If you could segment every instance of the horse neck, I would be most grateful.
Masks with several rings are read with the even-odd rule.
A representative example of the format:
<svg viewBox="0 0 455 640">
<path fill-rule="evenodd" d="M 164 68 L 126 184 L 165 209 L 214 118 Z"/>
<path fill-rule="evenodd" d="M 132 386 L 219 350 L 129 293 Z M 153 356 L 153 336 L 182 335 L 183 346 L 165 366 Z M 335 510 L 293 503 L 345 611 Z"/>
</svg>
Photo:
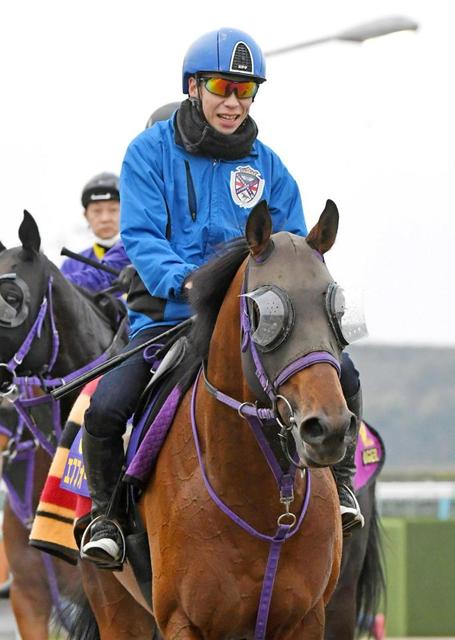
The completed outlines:
<svg viewBox="0 0 455 640">
<path fill-rule="evenodd" d="M 198 397 L 197 410 L 198 428 L 203 445 L 208 475 L 215 488 L 232 504 L 245 500 L 256 509 L 259 505 L 266 506 L 267 500 L 277 503 L 278 489 L 271 471 L 247 421 L 239 417 L 237 412 L 221 403 L 208 393 L 201 380 Z M 243 278 L 243 267 L 235 277 L 221 307 L 211 341 L 208 363 L 208 380 L 221 391 L 241 402 L 256 402 L 243 376 L 241 360 L 239 299 Z"/>
<path fill-rule="evenodd" d="M 53 309 L 59 337 L 59 353 L 53 371 L 54 375 L 64 375 L 94 360 L 108 348 L 114 338 L 114 332 L 108 321 L 103 318 L 101 314 L 96 311 L 93 304 L 56 270 L 54 274 L 53 295 Z"/>
</svg>

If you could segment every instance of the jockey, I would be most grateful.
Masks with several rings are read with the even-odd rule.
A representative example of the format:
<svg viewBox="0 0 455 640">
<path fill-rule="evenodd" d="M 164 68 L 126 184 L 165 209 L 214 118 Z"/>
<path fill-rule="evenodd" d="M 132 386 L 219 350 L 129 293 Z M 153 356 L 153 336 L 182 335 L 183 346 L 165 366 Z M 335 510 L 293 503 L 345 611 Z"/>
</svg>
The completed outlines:
<svg viewBox="0 0 455 640">
<path fill-rule="evenodd" d="M 81 201 L 84 208 L 84 215 L 95 238 L 94 244 L 79 254 L 95 261 L 101 261 L 106 257 L 110 266 L 120 271 L 129 261 L 126 257 L 115 252 L 108 256 L 109 251 L 119 240 L 119 223 L 120 207 L 119 178 L 114 174 L 105 172 L 95 176 L 84 186 L 81 197 Z M 99 278 L 100 270 L 68 257 L 62 264 L 61 271 L 65 277 L 74 284 L 93 291 L 98 291 L 111 285 L 115 277 L 114 276 Z"/>
<path fill-rule="evenodd" d="M 258 128 L 248 113 L 262 83 L 266 80 L 264 55 L 258 45 L 247 33 L 234 29 L 221 29 L 204 35 L 190 46 L 183 63 L 182 80 L 183 92 L 189 96 L 171 118 L 145 130 L 132 141 L 127 150 L 121 171 L 121 235 L 126 250 L 139 275 L 137 281 L 133 280 L 128 301 L 131 339 L 127 349 L 132 349 L 189 317 L 191 313 L 184 291 L 191 286 L 191 273 L 212 256 L 217 245 L 244 234 L 245 223 L 252 207 L 262 199 L 267 200 L 275 233 L 282 229 L 305 237 L 307 231 L 298 186 L 278 156 L 257 139 Z M 142 391 L 150 376 L 149 368 L 139 352 L 102 377 L 85 416 L 83 451 L 88 484 L 93 502 L 92 515 L 98 516 L 106 513 L 111 495 L 121 473 L 124 456 L 122 437 Z M 90 527 L 89 540 L 81 549 L 82 556 L 100 564 L 118 563 L 123 555 L 123 541 L 118 523 L 109 517 L 101 517 Z M 353 491 L 347 485 L 342 496 L 345 501 L 343 519 L 363 521 Z M 358 374 L 346 355 L 347 389 L 359 393 Z M 342 480 L 350 485 L 351 467 Z"/>
</svg>

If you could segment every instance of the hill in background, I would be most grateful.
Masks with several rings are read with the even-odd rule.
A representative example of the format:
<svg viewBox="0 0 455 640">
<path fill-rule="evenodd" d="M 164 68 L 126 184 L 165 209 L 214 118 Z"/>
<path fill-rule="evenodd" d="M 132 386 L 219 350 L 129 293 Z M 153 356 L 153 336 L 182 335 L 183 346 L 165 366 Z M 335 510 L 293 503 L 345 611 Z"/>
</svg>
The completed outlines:
<svg viewBox="0 0 455 640">
<path fill-rule="evenodd" d="M 360 373 L 364 394 L 364 419 L 377 428 L 385 441 L 387 456 L 384 476 L 421 475 L 425 472 L 435 475 L 446 473 L 455 475 L 455 348 L 407 347 L 376 345 L 352 346 L 348 350 Z"/>
</svg>

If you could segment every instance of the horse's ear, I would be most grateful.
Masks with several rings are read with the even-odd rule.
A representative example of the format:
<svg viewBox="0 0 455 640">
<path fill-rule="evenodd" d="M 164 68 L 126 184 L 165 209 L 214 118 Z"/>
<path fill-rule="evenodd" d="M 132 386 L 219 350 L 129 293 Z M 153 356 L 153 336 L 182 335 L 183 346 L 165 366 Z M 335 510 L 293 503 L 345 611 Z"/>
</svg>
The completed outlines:
<svg viewBox="0 0 455 640">
<path fill-rule="evenodd" d="M 40 249 L 41 240 L 38 227 L 32 215 L 26 210 L 24 210 L 24 217 L 19 229 L 19 238 L 23 247 L 27 252 L 38 253 Z"/>
<path fill-rule="evenodd" d="M 6 248 L 0 240 L 0 253 L 4 251 L 5 249 L 6 251 Z"/>
<path fill-rule="evenodd" d="M 338 229 L 339 215 L 336 204 L 331 200 L 327 200 L 325 208 L 320 217 L 317 224 L 312 228 L 306 239 L 307 243 L 315 250 L 322 254 L 326 253 L 333 245 L 335 241 Z"/>
<path fill-rule="evenodd" d="M 254 207 L 249 216 L 246 225 L 246 230 L 245 235 L 251 253 L 253 257 L 257 257 L 265 251 L 269 244 L 272 231 L 272 221 L 266 201 L 263 200 Z"/>
</svg>

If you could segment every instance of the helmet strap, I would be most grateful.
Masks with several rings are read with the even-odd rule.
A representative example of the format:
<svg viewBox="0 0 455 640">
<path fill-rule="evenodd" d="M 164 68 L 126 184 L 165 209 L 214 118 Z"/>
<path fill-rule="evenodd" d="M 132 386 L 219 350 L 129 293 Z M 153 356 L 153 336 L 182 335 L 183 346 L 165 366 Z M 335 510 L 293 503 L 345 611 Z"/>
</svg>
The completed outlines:
<svg viewBox="0 0 455 640">
<path fill-rule="evenodd" d="M 198 74 L 197 74 L 193 77 L 195 77 L 197 90 L 197 97 L 190 97 L 189 95 L 189 100 L 197 109 L 200 115 L 205 122 L 206 120 L 203 110 L 202 103 L 202 96 L 200 88 L 200 78 Z"/>
</svg>

